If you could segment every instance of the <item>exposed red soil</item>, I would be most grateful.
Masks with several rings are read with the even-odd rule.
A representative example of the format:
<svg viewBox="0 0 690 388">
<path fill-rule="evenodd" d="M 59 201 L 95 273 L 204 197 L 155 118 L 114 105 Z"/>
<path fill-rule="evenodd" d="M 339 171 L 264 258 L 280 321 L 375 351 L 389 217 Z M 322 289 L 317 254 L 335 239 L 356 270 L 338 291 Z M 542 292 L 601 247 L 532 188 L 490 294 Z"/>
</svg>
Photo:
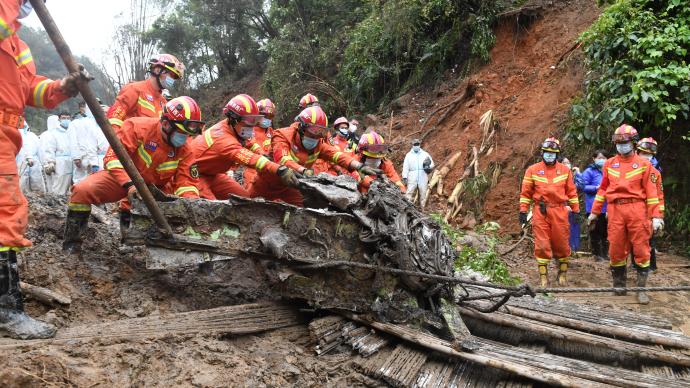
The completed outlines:
<svg viewBox="0 0 690 388">
<path fill-rule="evenodd" d="M 576 0 L 561 3 L 548 9 L 537 18 L 520 17 L 502 20 L 496 29 L 497 42 L 491 53 L 491 61 L 472 75 L 467 82 L 477 89 L 471 98 L 456 107 L 439 126 L 435 121 L 444 114 L 443 109 L 430 120 L 427 128 L 437 126 L 424 141 L 423 146 L 435 159 L 437 166 L 441 166 L 454 152 L 463 151 L 463 156 L 444 181 L 444 196 L 449 195 L 470 159 L 472 145 L 479 147 L 482 140 L 479 118 L 488 110 L 492 110 L 501 127 L 496 147 L 489 156 L 480 156 L 480 170 L 485 171 L 490 162 L 497 162 L 503 169 L 497 184 L 485 194 L 482 216 L 484 221 L 492 220 L 500 222 L 504 230 L 517 231 L 517 206 L 521 176 L 528 165 L 536 160 L 537 146 L 548 135 L 558 133 L 571 102 L 581 89 L 584 71 L 578 50 L 571 51 L 579 35 L 599 16 L 600 10 L 589 0 Z M 457 81 L 455 86 L 424 94 L 409 94 L 399 100 L 403 110 L 393 119 L 403 127 L 392 136 L 393 144 L 405 138 L 404 142 L 396 151 L 394 159 L 401 162 L 408 149 L 408 140 L 417 136 L 423 120 L 435 109 L 453 101 L 465 92 L 466 83 Z M 432 195 L 429 210 L 445 213 L 447 199 Z M 462 220 L 464 209 L 453 221 Z M 435 102 L 425 106 L 422 101 Z"/>
</svg>

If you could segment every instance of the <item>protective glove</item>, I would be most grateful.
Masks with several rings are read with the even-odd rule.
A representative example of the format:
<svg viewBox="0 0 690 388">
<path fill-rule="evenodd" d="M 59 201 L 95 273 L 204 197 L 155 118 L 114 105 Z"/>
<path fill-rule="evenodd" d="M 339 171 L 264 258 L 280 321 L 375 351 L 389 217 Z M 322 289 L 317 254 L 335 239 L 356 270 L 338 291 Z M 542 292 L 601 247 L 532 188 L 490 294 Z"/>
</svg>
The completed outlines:
<svg viewBox="0 0 690 388">
<path fill-rule="evenodd" d="M 306 177 L 312 177 L 316 174 L 315 173 L 313 169 L 309 169 L 306 168 L 302 171 L 302 175 Z"/>
<path fill-rule="evenodd" d="M 664 226 L 664 222 L 662 218 L 653 218 L 652 220 L 652 224 L 653 230 L 655 234 L 661 234 L 663 231 Z"/>
<path fill-rule="evenodd" d="M 519 223 L 521 227 L 525 227 L 523 226 L 527 224 L 527 216 L 528 216 L 526 212 L 520 212 L 519 215 Z"/>
<path fill-rule="evenodd" d="M 294 171 L 286 166 L 281 166 L 277 171 L 278 176 L 281 178 L 282 183 L 289 187 L 299 187 L 299 181 Z"/>
<path fill-rule="evenodd" d="M 598 215 L 591 212 L 587 219 L 587 224 L 590 231 L 594 230 L 596 225 L 596 220 L 598 219 Z"/>
<path fill-rule="evenodd" d="M 35 163 L 35 161 L 31 158 L 27 158 L 27 164 L 29 167 L 33 167 Z"/>
<path fill-rule="evenodd" d="M 129 187 L 128 190 L 127 196 L 130 202 L 132 202 L 134 198 L 140 201 L 141 201 L 141 197 L 136 188 L 133 184 L 132 186 Z"/>
<path fill-rule="evenodd" d="M 405 186 L 407 186 L 407 178 L 402 178 L 402 181 Z"/>
<path fill-rule="evenodd" d="M 81 168 L 82 166 L 82 164 L 81 159 L 74 159 L 73 162 L 77 168 Z"/>
<path fill-rule="evenodd" d="M 380 176 L 384 174 L 382 170 L 368 166 L 365 165 L 360 168 L 359 168 L 358 172 L 364 176 L 368 176 L 373 175 Z"/>
<path fill-rule="evenodd" d="M 573 209 L 568 205 L 565 206 L 565 207 L 568 213 L 572 213 L 573 211 Z"/>
<path fill-rule="evenodd" d="M 44 166 L 44 170 L 45 174 L 50 176 L 51 175 L 54 173 L 55 173 L 55 163 L 51 161 L 52 162 L 47 162 Z"/>
<path fill-rule="evenodd" d="M 71 73 L 66 76 L 62 79 L 60 84 L 60 88 L 63 94 L 73 97 L 79 93 L 78 86 L 78 82 L 88 82 L 94 79 L 90 74 L 85 68 L 83 64 L 77 64 L 79 71 Z"/>
</svg>

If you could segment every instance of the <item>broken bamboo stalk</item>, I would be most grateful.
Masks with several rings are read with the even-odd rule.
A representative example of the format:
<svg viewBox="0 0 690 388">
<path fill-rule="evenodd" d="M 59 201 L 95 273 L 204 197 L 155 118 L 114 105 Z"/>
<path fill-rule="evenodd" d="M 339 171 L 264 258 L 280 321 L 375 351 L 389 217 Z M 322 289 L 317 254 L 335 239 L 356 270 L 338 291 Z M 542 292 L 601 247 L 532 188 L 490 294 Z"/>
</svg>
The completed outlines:
<svg viewBox="0 0 690 388">
<path fill-rule="evenodd" d="M 452 169 L 455 165 L 459 159 L 462 153 L 461 151 L 456 152 L 458 153 L 453 154 L 449 160 L 443 166 L 440 170 L 435 170 L 430 182 L 429 186 L 429 190 L 433 189 Z"/>
<path fill-rule="evenodd" d="M 440 196 L 444 195 L 443 194 L 443 187 L 444 189 L 443 182 L 443 178 L 440 178 L 437 185 L 437 194 Z M 690 267 L 689 265 L 688 267 Z"/>
<path fill-rule="evenodd" d="M 657 345 L 662 345 L 687 349 L 690 349 L 690 340 L 682 338 L 670 338 L 657 333 L 639 330 L 632 330 L 628 327 L 624 327 L 588 322 L 550 314 L 533 311 L 518 307 L 510 306 L 506 306 L 509 313 L 516 316 L 527 318 L 574 329 L 591 332 L 607 336 L 612 336 L 618 338 L 623 338 L 635 341 L 639 341 Z"/>
<path fill-rule="evenodd" d="M 71 298 L 59 293 L 46 288 L 41 287 L 20 281 L 20 287 L 25 293 L 38 301 L 42 303 L 50 306 L 59 305 L 71 305 Z"/>
<path fill-rule="evenodd" d="M 459 309 L 462 315 L 499 325 L 509 327 L 534 333 L 545 338 L 557 339 L 579 343 L 589 346 L 593 346 L 612 350 L 628 356 L 663 362 L 686 367 L 690 366 L 690 357 L 644 345 L 632 343 L 572 329 L 500 312 L 496 312 L 489 314 L 479 312 L 466 308 L 460 307 Z"/>
</svg>

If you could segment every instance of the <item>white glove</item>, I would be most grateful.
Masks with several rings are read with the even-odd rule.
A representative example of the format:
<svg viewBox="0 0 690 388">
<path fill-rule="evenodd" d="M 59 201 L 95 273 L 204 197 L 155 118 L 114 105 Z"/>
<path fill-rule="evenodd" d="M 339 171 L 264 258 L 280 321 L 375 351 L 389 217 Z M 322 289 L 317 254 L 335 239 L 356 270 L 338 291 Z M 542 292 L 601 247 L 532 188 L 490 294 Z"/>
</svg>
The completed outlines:
<svg viewBox="0 0 690 388">
<path fill-rule="evenodd" d="M 568 213 L 572 213 L 573 211 L 573 209 L 568 205 L 565 206 L 565 207 Z"/>
<path fill-rule="evenodd" d="M 46 174 L 47 175 L 52 175 L 55 171 L 55 163 L 51 161 L 49 162 L 47 162 L 44 166 L 44 171 Z"/>
<path fill-rule="evenodd" d="M 595 222 L 598 218 L 598 215 L 591 212 L 587 219 L 588 226 Z"/>
<path fill-rule="evenodd" d="M 35 163 L 33 159 L 31 158 L 27 158 L 27 165 L 32 168 Z"/>
<path fill-rule="evenodd" d="M 653 218 L 652 220 L 652 224 L 654 233 L 659 233 L 663 231 L 664 226 L 664 222 L 662 218 Z"/>
</svg>

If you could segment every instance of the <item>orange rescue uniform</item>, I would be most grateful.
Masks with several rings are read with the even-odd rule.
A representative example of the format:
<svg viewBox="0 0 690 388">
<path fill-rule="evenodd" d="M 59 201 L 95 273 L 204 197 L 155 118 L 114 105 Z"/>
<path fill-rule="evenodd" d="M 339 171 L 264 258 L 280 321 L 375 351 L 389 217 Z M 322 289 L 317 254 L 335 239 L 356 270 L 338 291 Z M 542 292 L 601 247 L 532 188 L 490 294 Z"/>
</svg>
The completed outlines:
<svg viewBox="0 0 690 388">
<path fill-rule="evenodd" d="M 273 128 L 271 127 L 265 129 L 256 125 L 254 128 L 254 135 L 252 139 L 253 144 L 251 144 L 250 149 L 252 152 L 262 155 L 270 155 L 271 149 L 271 143 L 273 135 Z M 252 168 L 245 168 L 243 174 L 243 186 L 248 190 L 256 179 L 257 175 L 257 171 Z"/>
<path fill-rule="evenodd" d="M 335 176 L 348 174 L 352 176 L 356 179 L 359 179 L 359 175 L 355 172 L 354 174 L 349 172 L 348 170 L 325 160 L 318 160 L 314 164 L 313 168 L 316 175 L 317 174 L 323 172 Z M 351 154 L 354 154 L 354 150 L 350 149 L 348 139 L 342 137 L 337 133 L 328 139 L 328 143 L 332 145 L 341 151 Z"/>
<path fill-rule="evenodd" d="M 379 167 L 390 180 L 398 186 L 400 187 L 402 193 L 406 193 L 406 188 L 402 181 L 393 164 L 389 159 L 383 158 L 381 163 Z M 368 175 L 370 176 L 365 176 L 359 180 L 359 191 L 362 193 L 367 193 L 369 188 L 371 184 L 377 177 L 376 175 Z M 357 155 L 355 159 L 363 163 L 364 155 Z"/>
<path fill-rule="evenodd" d="M 198 182 L 198 171 L 189 141 L 181 147 L 175 148 L 168 144 L 163 138 L 159 118 L 132 118 L 125 121 L 118 131 L 118 136 L 144 180 L 148 184 L 152 184 L 160 189 L 181 197 L 194 198 L 199 198 Z M 105 169 L 89 176 L 73 187 L 69 205 L 69 210 L 89 212 L 92 204 L 111 203 L 126 198 L 131 180 L 111 147 L 106 153 L 104 160 Z M 126 209 L 129 205 L 127 201 L 122 201 L 121 208 Z M 173 189 L 168 190 L 165 185 Z"/>
<path fill-rule="evenodd" d="M 317 146 L 311 151 L 304 149 L 298 130 L 299 123 L 294 123 L 289 127 L 275 130 L 272 142 L 272 153 L 274 161 L 294 170 L 299 173 L 303 173 L 307 169 L 311 168 L 317 160 L 321 159 L 332 162 L 348 170 L 354 158 L 348 154 L 321 140 Z M 278 200 L 298 206 L 303 206 L 303 198 L 299 190 L 285 186 L 277 175 L 261 174 L 251 187 L 250 192 L 251 197 L 262 197 L 268 200 Z"/>
<path fill-rule="evenodd" d="M 210 128 L 204 131 L 203 135 L 195 138 L 192 142 L 192 147 L 198 166 L 200 177 L 200 193 L 203 198 L 212 199 L 227 199 L 231 194 L 249 197 L 249 192 L 226 174 L 228 170 L 244 165 L 248 169 L 254 169 L 260 173 L 268 172 L 275 176 L 280 165 L 269 160 L 266 156 L 250 151 L 250 148 L 257 149 L 258 145 L 251 140 L 244 142 L 236 136 L 235 132 L 230 126 L 227 120 L 222 120 Z"/>
<path fill-rule="evenodd" d="M 122 126 L 124 121 L 133 117 L 145 117 L 160 118 L 166 101 L 158 88 L 153 87 L 148 79 L 147 80 L 132 82 L 123 87 L 110 108 L 107 113 L 107 117 L 112 127 L 116 129 Z"/>
<path fill-rule="evenodd" d="M 571 171 L 559 161 L 550 166 L 542 161 L 532 165 L 526 170 L 522 183 L 522 188 L 520 196 L 520 212 L 528 212 L 530 205 L 534 204 L 532 220 L 532 227 L 535 241 L 534 252 L 538 264 L 548 264 L 552 258 L 556 258 L 562 263 L 567 263 L 571 252 L 569 241 L 570 230 L 567 206 L 571 208 L 574 213 L 579 213 L 579 202 L 576 189 Z M 546 214 L 541 211 L 543 207 Z"/>
<path fill-rule="evenodd" d="M 31 246 L 31 242 L 24 237 L 28 221 L 28 202 L 20 190 L 17 167 L 15 159 L 22 146 L 22 139 L 19 130 L 24 124 L 23 116 L 25 105 L 41 108 L 53 108 L 69 97 L 60 91 L 60 80 L 53 81 L 45 77 L 36 75 L 36 67 L 30 49 L 16 34 L 21 25 L 17 20 L 21 1 L 0 1 L 0 188 L 0 250 L 17 249 Z"/>
<path fill-rule="evenodd" d="M 650 263 L 650 251 L 649 240 L 652 235 L 650 218 L 661 218 L 660 199 L 657 190 L 657 184 L 660 180 L 660 175 L 654 172 L 651 164 L 648 160 L 634 154 L 629 156 L 618 155 L 607 160 L 602 169 L 603 173 L 602 180 L 591 210 L 592 214 L 600 215 L 604 201 L 608 202 L 607 211 L 610 266 L 615 267 L 621 267 L 626 265 L 626 259 L 632 246 L 635 264 L 640 268 L 647 268 Z"/>
</svg>

